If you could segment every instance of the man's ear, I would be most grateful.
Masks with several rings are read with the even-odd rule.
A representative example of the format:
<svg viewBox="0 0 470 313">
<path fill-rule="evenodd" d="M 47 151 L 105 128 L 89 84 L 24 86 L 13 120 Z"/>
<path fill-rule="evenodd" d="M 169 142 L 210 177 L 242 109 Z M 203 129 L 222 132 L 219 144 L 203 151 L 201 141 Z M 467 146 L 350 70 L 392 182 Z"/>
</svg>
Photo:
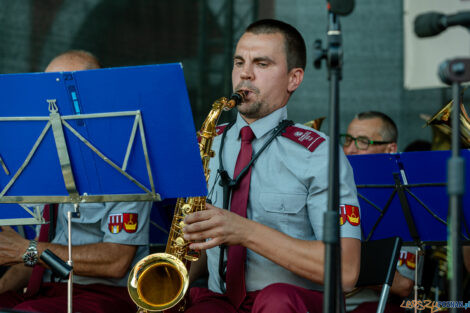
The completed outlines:
<svg viewBox="0 0 470 313">
<path fill-rule="evenodd" d="M 299 86 L 301 83 L 303 79 L 304 75 L 304 70 L 301 68 L 294 68 L 288 73 L 289 77 L 288 78 L 289 80 L 287 88 L 287 91 L 290 93 L 294 92 Z"/>
<path fill-rule="evenodd" d="M 396 153 L 398 150 L 397 144 L 398 143 L 395 142 L 387 144 L 386 151 L 386 153 Z"/>
</svg>

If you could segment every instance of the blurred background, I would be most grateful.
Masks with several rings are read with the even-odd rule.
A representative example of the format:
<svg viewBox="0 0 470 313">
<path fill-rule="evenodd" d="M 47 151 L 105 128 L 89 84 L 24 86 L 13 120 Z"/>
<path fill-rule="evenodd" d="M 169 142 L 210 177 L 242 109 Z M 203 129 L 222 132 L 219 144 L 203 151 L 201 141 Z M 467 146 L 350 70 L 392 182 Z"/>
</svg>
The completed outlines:
<svg viewBox="0 0 470 313">
<path fill-rule="evenodd" d="M 327 117 L 321 129 L 327 133 L 329 94 L 329 85 L 325 63 L 320 70 L 313 67 L 313 47 L 315 40 L 320 39 L 326 44 L 327 14 L 325 0 L 64 0 L 22 0 L 16 1 L 0 0 L 0 73 L 19 73 L 43 71 L 47 64 L 55 55 L 70 49 L 85 49 L 97 55 L 105 67 L 113 67 L 178 62 L 183 64 L 186 81 L 196 127 L 200 126 L 214 100 L 231 92 L 231 73 L 234 45 L 246 26 L 258 18 L 276 18 L 292 24 L 304 35 L 308 49 L 308 61 L 305 80 L 289 104 L 289 118 L 301 123 L 321 117 Z M 421 115 L 433 115 L 452 98 L 451 90 L 437 79 L 438 64 L 447 59 L 470 54 L 470 38 L 467 30 L 460 27 L 449 29 L 436 37 L 420 39 L 413 33 L 413 20 L 417 14 L 432 11 L 450 14 L 470 8 L 470 1 L 460 0 L 357 0 L 354 10 L 349 16 L 341 17 L 344 57 L 343 78 L 340 84 L 340 131 L 345 133 L 348 123 L 356 113 L 367 110 L 379 110 L 389 115 L 396 121 L 399 131 L 399 151 L 403 151 L 408 144 L 417 139 L 432 141 L 432 129 L 424 126 L 425 121 Z M 469 96 L 465 95 L 465 104 Z"/>
</svg>

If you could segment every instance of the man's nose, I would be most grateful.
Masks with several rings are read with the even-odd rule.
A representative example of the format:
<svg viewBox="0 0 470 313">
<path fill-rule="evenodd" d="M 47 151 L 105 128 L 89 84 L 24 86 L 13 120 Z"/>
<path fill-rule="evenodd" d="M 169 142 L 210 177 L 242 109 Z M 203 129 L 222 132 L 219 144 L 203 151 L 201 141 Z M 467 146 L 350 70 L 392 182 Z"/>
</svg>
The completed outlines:
<svg viewBox="0 0 470 313">
<path fill-rule="evenodd" d="M 245 64 L 242 69 L 242 70 L 240 74 L 240 78 L 246 80 L 253 80 L 254 76 L 254 74 L 252 66 L 248 64 Z"/>
</svg>

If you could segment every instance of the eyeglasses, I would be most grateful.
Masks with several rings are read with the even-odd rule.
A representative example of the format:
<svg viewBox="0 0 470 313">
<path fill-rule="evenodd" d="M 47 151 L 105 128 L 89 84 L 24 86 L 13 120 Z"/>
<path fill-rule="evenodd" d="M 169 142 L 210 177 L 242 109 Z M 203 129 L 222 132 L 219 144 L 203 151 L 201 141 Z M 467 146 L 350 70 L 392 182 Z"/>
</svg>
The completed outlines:
<svg viewBox="0 0 470 313">
<path fill-rule="evenodd" d="M 362 136 L 357 137 L 357 138 L 352 136 L 348 134 L 341 134 L 340 137 L 340 142 L 342 146 L 347 147 L 354 141 L 355 143 L 356 148 L 362 150 L 367 150 L 369 147 L 369 145 L 379 145 L 393 143 L 390 141 L 374 141 L 369 139 L 369 138 Z"/>
</svg>

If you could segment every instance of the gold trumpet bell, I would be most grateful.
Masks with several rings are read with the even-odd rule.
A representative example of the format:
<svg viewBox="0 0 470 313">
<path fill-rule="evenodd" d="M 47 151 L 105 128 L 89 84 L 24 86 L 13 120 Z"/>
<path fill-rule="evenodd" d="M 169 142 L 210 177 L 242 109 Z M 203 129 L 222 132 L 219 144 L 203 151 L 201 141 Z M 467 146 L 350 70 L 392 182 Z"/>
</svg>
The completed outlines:
<svg viewBox="0 0 470 313">
<path fill-rule="evenodd" d="M 452 100 L 427 121 L 425 126 L 431 126 L 433 131 L 432 150 L 449 150 L 451 147 L 451 135 L 452 131 L 451 120 L 451 115 L 453 100 Z M 461 143 L 463 148 L 470 148 L 470 119 L 466 111 L 465 107 L 462 102 L 460 105 L 460 129 Z"/>
</svg>

